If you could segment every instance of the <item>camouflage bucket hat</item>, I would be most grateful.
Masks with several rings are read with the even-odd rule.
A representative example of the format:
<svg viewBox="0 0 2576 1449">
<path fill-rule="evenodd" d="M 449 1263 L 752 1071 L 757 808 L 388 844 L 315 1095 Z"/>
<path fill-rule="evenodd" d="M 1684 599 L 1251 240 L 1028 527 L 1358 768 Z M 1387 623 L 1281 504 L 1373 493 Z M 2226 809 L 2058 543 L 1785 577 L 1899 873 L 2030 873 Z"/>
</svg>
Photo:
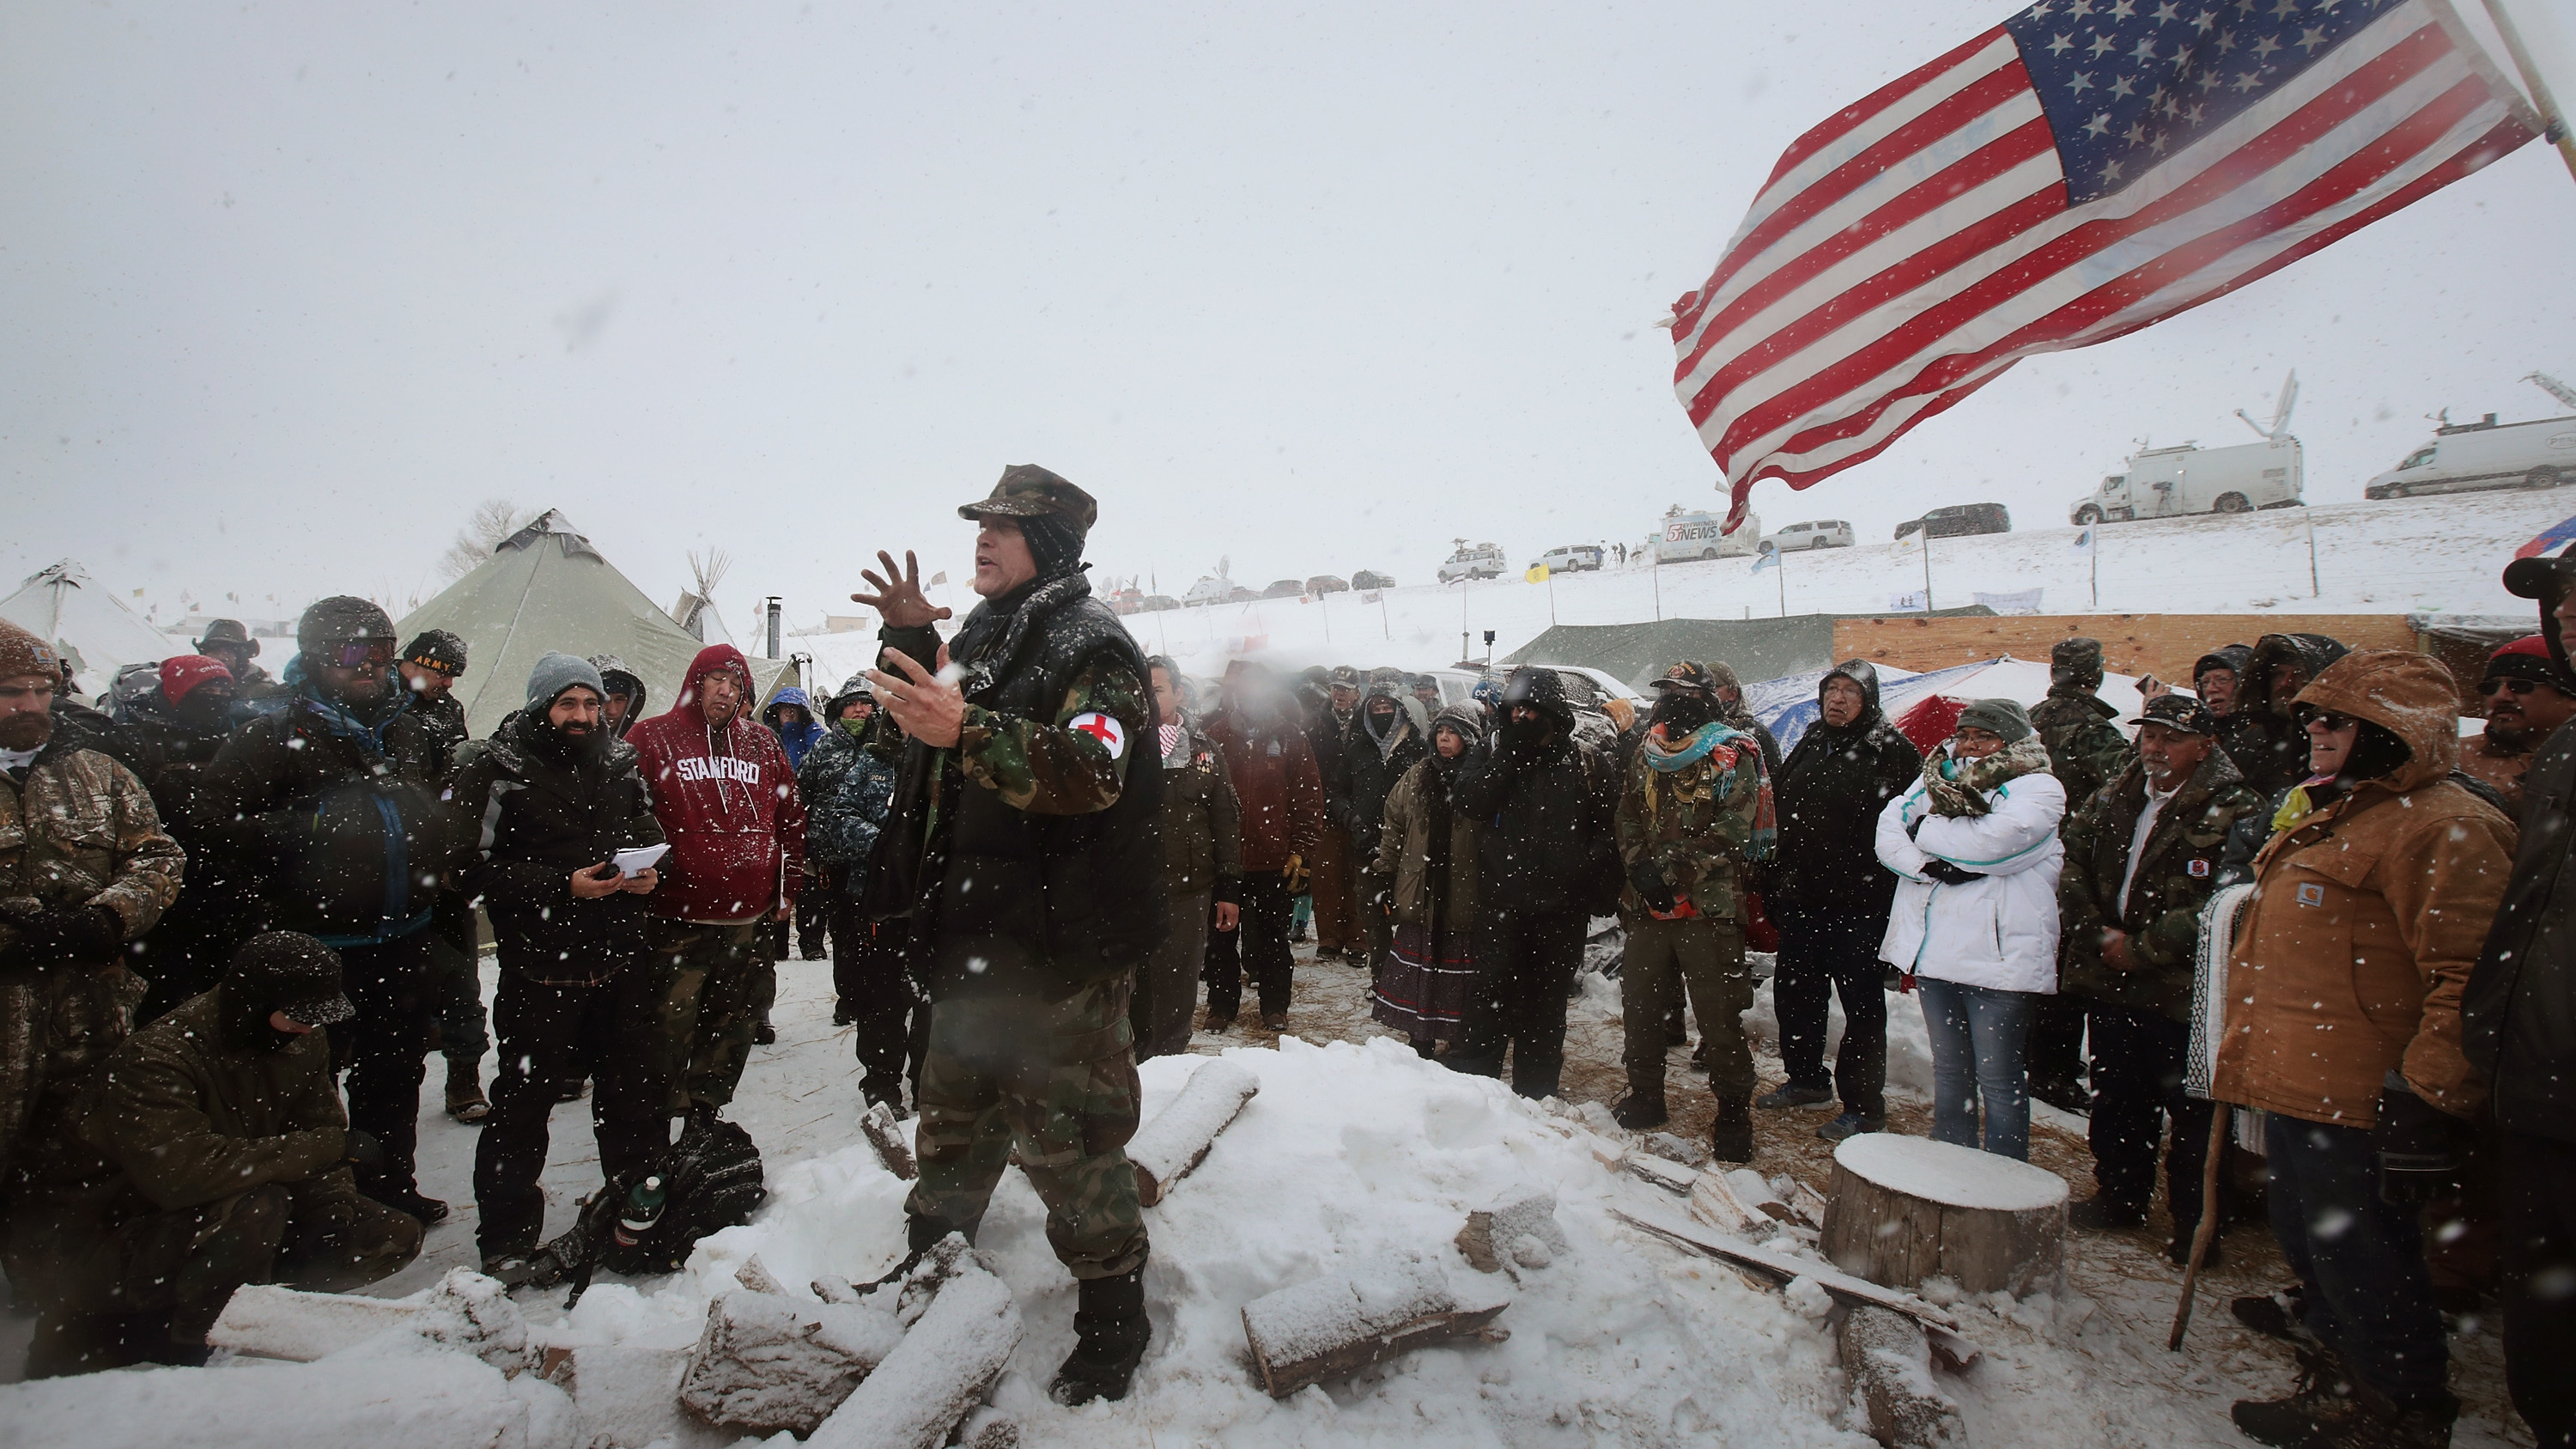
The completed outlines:
<svg viewBox="0 0 2576 1449">
<path fill-rule="evenodd" d="M 1096 503 L 1091 495 L 1054 472 L 1034 464 L 1009 465 L 986 499 L 958 507 L 960 517 L 968 519 L 998 518 L 1051 518 L 1061 522 L 1078 536 L 1086 536 L 1098 517 Z"/>
</svg>

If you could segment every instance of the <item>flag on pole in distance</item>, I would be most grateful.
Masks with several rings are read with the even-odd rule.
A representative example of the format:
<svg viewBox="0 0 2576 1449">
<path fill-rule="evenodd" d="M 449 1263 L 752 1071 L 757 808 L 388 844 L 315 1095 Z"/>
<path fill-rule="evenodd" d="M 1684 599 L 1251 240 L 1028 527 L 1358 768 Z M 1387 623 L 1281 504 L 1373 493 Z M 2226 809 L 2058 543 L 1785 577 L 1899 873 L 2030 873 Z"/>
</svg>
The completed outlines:
<svg viewBox="0 0 2576 1449">
<path fill-rule="evenodd" d="M 2519 547 L 2512 556 L 2517 559 L 2535 557 L 2572 540 L 2576 540 L 2576 517 L 2572 517 L 2551 526 Z"/>
<path fill-rule="evenodd" d="M 929 581 L 931 586 L 943 585 L 948 582 L 948 576 L 944 570 L 935 574 Z"/>
<path fill-rule="evenodd" d="M 2455 45 L 2448 0 L 2042 0 L 1846 107 L 1799 138 L 1780 159 L 1706 282 L 1674 303 L 1675 391 L 1743 515 L 1755 481 L 1777 477 L 1800 489 L 1876 456 L 1917 424 L 1955 405 L 2029 355 L 2106 342 L 2249 284 L 2489 164 L 2537 135 L 2541 119 L 2473 44 Z"/>
<path fill-rule="evenodd" d="M 1751 571 L 1755 574 L 1780 566 L 1779 550 L 1775 548 L 1762 551 Z"/>
<path fill-rule="evenodd" d="M 2096 530 L 2093 526 L 2081 529 L 2072 544 L 2072 551 L 2080 555 L 2093 553 L 2096 546 Z"/>
</svg>

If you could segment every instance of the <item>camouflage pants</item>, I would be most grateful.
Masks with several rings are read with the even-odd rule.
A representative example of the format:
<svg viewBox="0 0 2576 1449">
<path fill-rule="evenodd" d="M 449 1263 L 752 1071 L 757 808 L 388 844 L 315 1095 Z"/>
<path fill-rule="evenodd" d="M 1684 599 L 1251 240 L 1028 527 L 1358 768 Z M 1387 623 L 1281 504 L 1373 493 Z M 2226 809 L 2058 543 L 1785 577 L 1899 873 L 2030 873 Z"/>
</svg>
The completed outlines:
<svg viewBox="0 0 2576 1449">
<path fill-rule="evenodd" d="M 1630 1089 L 1659 1091 L 1664 1083 L 1667 1009 L 1678 1005 L 1686 992 L 1700 1027 L 1711 1072 L 1711 1092 L 1721 1101 L 1752 1096 L 1758 1081 L 1740 1018 L 1753 1001 L 1753 982 L 1746 962 L 1742 929 L 1737 922 L 1708 917 L 1664 922 L 1638 913 L 1625 918 L 1627 933 L 1621 976 L 1624 1023 L 1623 1059 Z"/>
<path fill-rule="evenodd" d="M 1138 1125 L 1139 1087 L 1128 1017 L 1133 978 L 1122 977 L 1083 988 L 1059 1003 L 1012 997 L 940 1001 L 931 1005 L 928 1049 L 917 1092 L 919 1178 L 907 1204 L 909 1214 L 974 1236 L 1012 1148 L 1047 1209 L 1048 1240 L 1078 1280 L 1119 1276 L 1144 1264 L 1148 1248 L 1133 1168 L 1122 1150 Z"/>
<path fill-rule="evenodd" d="M 725 925 L 655 919 L 651 924 L 649 963 L 658 1000 L 654 1020 L 654 1047 L 669 1086 L 665 1109 L 670 1116 L 684 1115 L 692 1105 L 723 1106 L 732 1101 L 751 1047 L 765 963 L 761 940 L 766 922 Z"/>
</svg>

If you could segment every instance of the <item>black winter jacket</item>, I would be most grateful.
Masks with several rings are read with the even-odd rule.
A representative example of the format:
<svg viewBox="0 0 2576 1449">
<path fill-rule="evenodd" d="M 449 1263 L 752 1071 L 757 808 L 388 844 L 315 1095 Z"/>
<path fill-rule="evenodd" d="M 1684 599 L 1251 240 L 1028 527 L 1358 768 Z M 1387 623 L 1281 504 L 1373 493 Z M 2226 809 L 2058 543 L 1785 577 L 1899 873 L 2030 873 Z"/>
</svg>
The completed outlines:
<svg viewBox="0 0 2576 1449">
<path fill-rule="evenodd" d="M 1614 824 L 1618 781 L 1612 763 L 1599 752 L 1572 739 L 1569 727 L 1561 723 L 1554 738 L 1532 749 L 1518 752 L 1501 743 L 1499 730 L 1466 756 L 1453 789 L 1454 808 L 1480 822 L 1483 832 L 1478 847 L 1478 893 L 1484 913 L 1535 916 L 1611 913 L 1615 909 L 1621 876 Z"/>
<path fill-rule="evenodd" d="M 627 891 L 594 899 L 575 898 L 569 886 L 572 873 L 606 862 L 618 850 L 656 844 L 665 838 L 640 775 L 635 749 L 612 736 L 580 753 L 567 750 L 551 725 L 522 714 L 476 751 L 456 776 L 449 798 L 473 823 L 474 841 L 459 883 L 466 895 L 479 897 L 494 930 L 502 969 L 541 984 L 596 984 L 641 958 L 646 949 L 647 897 Z"/>
<path fill-rule="evenodd" d="M 1410 768 L 1428 754 L 1427 717 L 1418 701 L 1402 697 L 1389 732 L 1394 741 L 1392 751 L 1368 727 L 1366 700 L 1342 738 L 1340 769 L 1326 773 L 1327 811 L 1329 822 L 1343 831 L 1351 843 L 1354 868 L 1365 872 L 1376 857 L 1387 795 Z"/>
<path fill-rule="evenodd" d="M 408 713 L 400 696 L 389 706 L 352 714 L 305 693 L 239 727 L 207 765 L 187 805 L 191 828 L 223 830 L 244 858 L 227 866 L 258 882 L 268 928 L 304 931 L 336 947 L 372 944 L 408 936 L 428 926 L 440 880 L 461 841 L 458 817 L 438 798 L 445 753 L 439 738 Z"/>
<path fill-rule="evenodd" d="M 1765 907 L 1788 922 L 1825 925 L 1841 921 L 1884 928 L 1897 880 L 1877 859 L 1876 825 L 1885 805 L 1921 775 L 1920 751 L 1884 717 L 1875 668 L 1855 659 L 1827 675 L 1848 677 L 1862 688 L 1868 703 L 1852 724 L 1837 729 L 1819 719 L 1805 731 L 1778 773 L 1775 786 L 1781 867 Z"/>
<path fill-rule="evenodd" d="M 2490 1085 L 2492 1114 L 2504 1130 L 2576 1144 L 2576 873 L 2568 869 L 2576 840 L 2576 728 L 2561 727 L 2542 747 L 2525 778 L 2519 844 L 2504 898 L 2462 1000 L 2463 1051 L 2469 1063 Z"/>
</svg>

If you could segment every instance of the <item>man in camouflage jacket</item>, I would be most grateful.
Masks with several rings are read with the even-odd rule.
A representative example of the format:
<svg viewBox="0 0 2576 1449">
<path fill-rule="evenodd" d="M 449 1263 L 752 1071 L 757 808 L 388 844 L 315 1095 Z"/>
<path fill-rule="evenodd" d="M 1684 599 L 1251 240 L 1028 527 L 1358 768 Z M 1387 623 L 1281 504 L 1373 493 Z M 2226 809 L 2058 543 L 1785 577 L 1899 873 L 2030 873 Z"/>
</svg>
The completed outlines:
<svg viewBox="0 0 2576 1449">
<path fill-rule="evenodd" d="M 48 1166 L 42 1144 L 54 1139 L 59 1118 L 95 1068 L 127 1035 L 146 985 L 122 965 L 129 943 L 145 934 L 178 895 L 185 859 L 140 779 L 53 713 L 62 678 L 58 652 L 27 631 L 0 620 L 0 1201 L 43 1195 Z"/>
<path fill-rule="evenodd" d="M 2096 1161 L 2097 1196 L 2073 1209 L 2079 1227 L 2131 1227 L 2143 1222 L 2153 1192 L 2158 1146 L 2170 1117 L 2175 1141 L 2168 1163 L 2169 1199 L 2178 1248 L 2186 1250 L 2201 1213 L 2201 1178 L 2212 1104 L 2186 1097 L 2180 1084 L 2190 1037 L 2191 996 L 2201 908 L 2215 888 L 2218 865 L 2233 824 L 2266 808 L 2217 741 L 2219 722 L 2205 706 L 2184 695 L 2164 695 L 2148 702 L 2141 720 L 2139 756 L 2061 830 L 2066 855 L 2060 881 L 2062 989 L 2087 1007 L 2093 1040 L 2095 1093 L 2089 1134 Z"/>
<path fill-rule="evenodd" d="M 1665 1121 L 1666 1008 L 1686 989 L 1706 1043 L 1719 1115 L 1717 1156 L 1738 1161 L 1750 1158 L 1750 1103 L 1757 1077 L 1739 1020 L 1754 994 L 1744 952 L 1744 879 L 1765 780 L 1761 740 L 1726 723 L 1715 677 L 1706 666 L 1687 661 L 1653 683 L 1660 696 L 1644 739 L 1627 768 L 1614 822 L 1625 880 L 1619 904 L 1627 932 L 1622 977 L 1627 1094 L 1614 1109 L 1623 1125 L 1642 1128 Z"/>
<path fill-rule="evenodd" d="M 2117 713 L 2096 694 L 2104 679 L 2103 652 L 2098 640 L 2077 636 L 2061 641 L 2052 649 L 2051 684 L 2046 699 L 2029 710 L 2030 723 L 2049 754 L 2052 772 L 2064 788 L 2071 816 L 2126 767 L 2131 749 L 2113 722 Z M 2028 1034 L 2030 1094 L 2065 1110 L 2084 1111 L 2090 1101 L 2084 1085 L 2085 1009 L 2081 1002 L 2063 993 L 2039 998 Z M 2061 937 L 2061 974 L 2065 964 Z"/>
<path fill-rule="evenodd" d="M 1143 652 L 1083 576 L 1080 553 L 1097 511 L 1090 495 L 1042 467 L 1013 465 L 988 496 L 959 510 L 979 523 L 974 587 L 984 600 L 945 647 L 931 628 L 945 614 L 921 596 L 915 566 L 868 577 L 891 669 L 870 675 L 882 705 L 910 738 L 895 800 L 871 861 L 870 901 L 907 892 L 911 964 L 930 1001 L 930 1031 L 918 1089 L 920 1177 L 907 1203 L 910 1247 L 923 1252 L 953 1231 L 973 1239 L 1012 1149 L 1047 1209 L 1049 1241 L 1077 1279 L 1076 1346 L 1049 1389 L 1064 1404 L 1123 1397 L 1149 1338 L 1141 1276 L 1149 1247 L 1133 1167 L 1122 1151 L 1139 1118 L 1129 1007 L 1137 973 L 1166 935 L 1164 863 L 1159 824 L 1162 765 Z"/>
</svg>

